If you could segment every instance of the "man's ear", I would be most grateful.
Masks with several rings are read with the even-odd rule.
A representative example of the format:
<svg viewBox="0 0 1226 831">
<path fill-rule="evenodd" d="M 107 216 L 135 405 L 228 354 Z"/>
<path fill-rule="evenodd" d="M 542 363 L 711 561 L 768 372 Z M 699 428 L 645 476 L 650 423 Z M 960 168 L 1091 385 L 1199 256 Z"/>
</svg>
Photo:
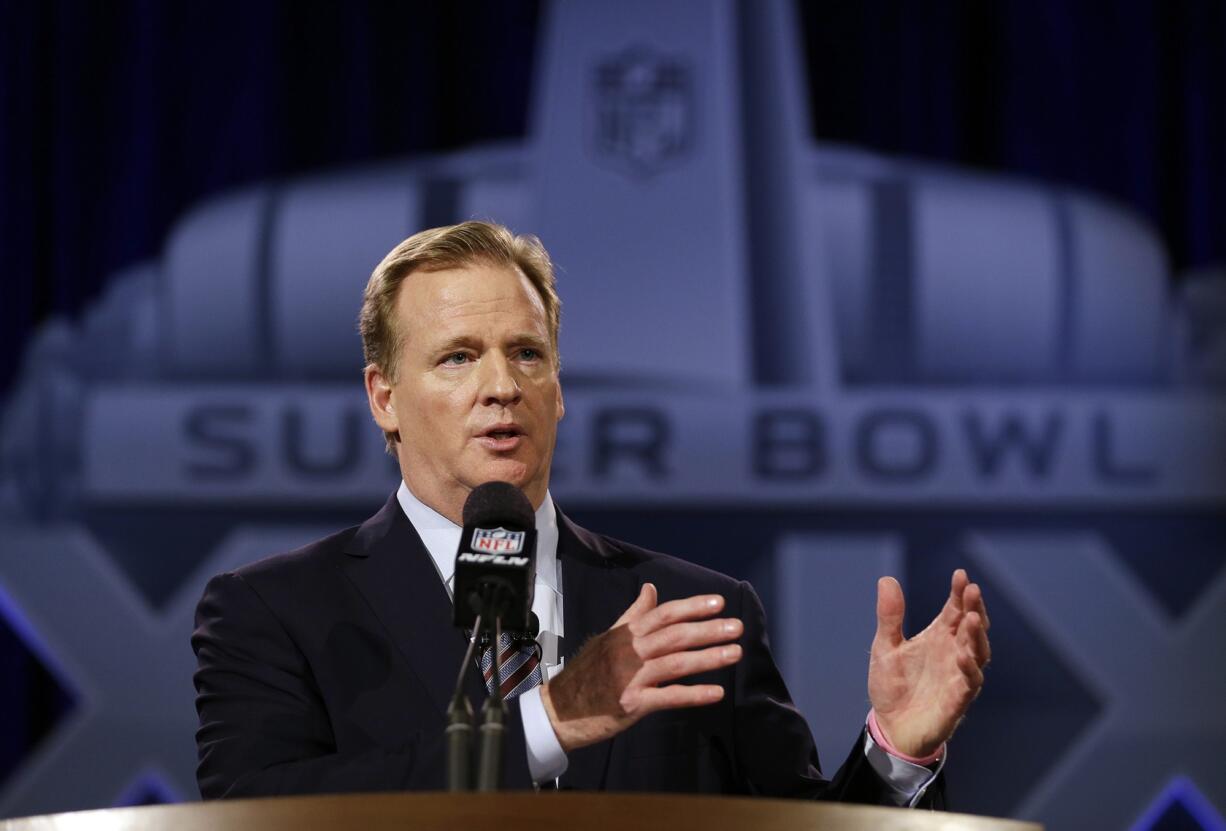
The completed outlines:
<svg viewBox="0 0 1226 831">
<path fill-rule="evenodd" d="M 399 427 L 392 399 L 392 387 L 390 381 L 379 367 L 369 364 L 364 370 L 364 380 L 370 408 L 374 420 L 385 433 L 399 433 Z"/>
</svg>

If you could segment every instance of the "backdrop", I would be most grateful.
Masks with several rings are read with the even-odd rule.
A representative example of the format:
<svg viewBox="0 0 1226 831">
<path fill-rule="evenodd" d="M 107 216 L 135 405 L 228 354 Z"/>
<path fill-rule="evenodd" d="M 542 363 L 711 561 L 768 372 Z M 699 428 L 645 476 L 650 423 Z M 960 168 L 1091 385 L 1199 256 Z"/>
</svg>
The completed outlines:
<svg viewBox="0 0 1226 831">
<path fill-rule="evenodd" d="M 1039 818 L 1053 827 L 1220 827 L 1224 688 L 1223 441 L 1226 13 L 1220 3 L 963 3 L 677 3 L 268 5 L 16 4 L 0 5 L 0 237 L 5 255 L 0 473 L 1 814 L 193 797 L 190 613 L 206 576 L 361 519 L 379 505 L 395 478 L 362 409 L 354 316 L 365 275 L 391 244 L 419 227 L 481 215 L 542 236 L 561 266 L 568 403 L 553 493 L 589 525 L 754 579 L 768 603 L 780 662 L 829 760 L 857 730 L 875 574 L 903 576 L 915 623 L 933 614 L 953 565 L 967 565 L 988 587 L 996 657 L 984 692 L 950 754 L 951 797 L 959 809 Z"/>
</svg>

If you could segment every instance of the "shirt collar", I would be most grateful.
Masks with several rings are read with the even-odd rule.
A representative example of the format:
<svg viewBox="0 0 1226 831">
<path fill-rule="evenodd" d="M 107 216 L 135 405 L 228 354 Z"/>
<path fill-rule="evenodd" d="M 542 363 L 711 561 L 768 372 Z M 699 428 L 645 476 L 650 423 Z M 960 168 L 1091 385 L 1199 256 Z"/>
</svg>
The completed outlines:
<svg viewBox="0 0 1226 831">
<path fill-rule="evenodd" d="M 455 569 L 455 559 L 463 529 L 419 500 L 402 481 L 397 492 L 397 499 L 404 513 L 417 531 L 427 549 L 440 577 L 450 593 Z M 547 492 L 541 505 L 535 513 L 537 536 L 536 563 L 536 581 L 558 594 L 557 565 L 558 530 L 556 510 L 551 495 Z"/>
</svg>

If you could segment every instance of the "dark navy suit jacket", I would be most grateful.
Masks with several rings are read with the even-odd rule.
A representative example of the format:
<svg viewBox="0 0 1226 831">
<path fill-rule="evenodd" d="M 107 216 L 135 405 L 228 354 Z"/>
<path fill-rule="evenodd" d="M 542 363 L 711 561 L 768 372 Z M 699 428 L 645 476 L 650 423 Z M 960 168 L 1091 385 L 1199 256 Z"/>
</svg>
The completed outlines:
<svg viewBox="0 0 1226 831">
<path fill-rule="evenodd" d="M 451 603 L 425 548 L 394 496 L 365 524 L 211 579 L 199 604 L 192 644 L 197 654 L 198 780 L 204 798 L 286 794 L 444 788 L 444 715 L 465 649 L 465 636 L 451 626 Z M 862 738 L 832 781 L 822 777 L 811 733 L 792 703 L 768 647 L 761 604 L 748 584 L 686 562 L 591 533 L 559 514 L 558 556 L 562 562 L 565 652 L 568 657 L 591 636 L 606 630 L 634 600 L 644 581 L 656 584 L 661 601 L 703 593 L 723 594 L 727 613 L 744 621 L 743 659 L 734 666 L 692 678 L 725 686 L 725 699 L 711 706 L 654 713 L 612 740 L 571 752 L 561 788 L 818 797 L 873 803 L 884 802 L 885 786 L 863 757 Z M 531 788 L 518 706 L 511 702 L 503 777 L 508 788 Z M 470 672 L 469 696 L 478 708 L 486 692 L 474 672 Z M 928 802 L 938 799 L 940 788 L 930 788 Z"/>
</svg>

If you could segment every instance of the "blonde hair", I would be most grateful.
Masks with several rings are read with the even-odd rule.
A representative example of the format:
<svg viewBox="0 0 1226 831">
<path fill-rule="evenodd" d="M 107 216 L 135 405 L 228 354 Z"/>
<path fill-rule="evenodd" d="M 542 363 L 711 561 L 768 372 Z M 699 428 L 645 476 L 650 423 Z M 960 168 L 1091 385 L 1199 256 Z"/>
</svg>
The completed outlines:
<svg viewBox="0 0 1226 831">
<path fill-rule="evenodd" d="M 406 239 L 393 248 L 374 269 L 365 288 L 359 319 L 359 327 L 366 366 L 376 366 L 391 382 L 396 379 L 397 362 L 404 333 L 397 331 L 395 311 L 397 297 L 403 280 L 415 271 L 435 271 L 481 263 L 518 269 L 535 288 L 544 305 L 554 361 L 558 360 L 558 336 L 560 325 L 561 302 L 556 291 L 553 266 L 547 251 L 535 235 L 516 235 L 501 224 L 479 221 L 468 222 L 424 230 Z M 398 437 L 393 433 L 386 433 L 389 451 Z"/>
</svg>

